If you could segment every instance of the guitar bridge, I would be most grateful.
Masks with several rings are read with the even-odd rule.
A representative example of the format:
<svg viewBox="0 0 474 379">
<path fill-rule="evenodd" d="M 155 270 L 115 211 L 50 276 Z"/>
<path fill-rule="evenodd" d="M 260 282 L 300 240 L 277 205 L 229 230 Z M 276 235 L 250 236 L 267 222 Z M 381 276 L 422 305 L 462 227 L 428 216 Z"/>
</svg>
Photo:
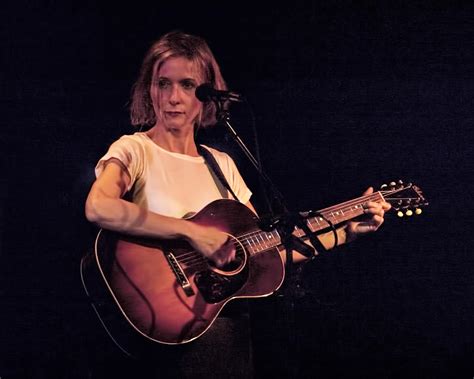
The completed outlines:
<svg viewBox="0 0 474 379">
<path fill-rule="evenodd" d="M 173 253 L 166 253 L 165 256 L 171 268 L 172 269 L 179 284 L 185 293 L 189 297 L 195 295 L 195 293 L 191 286 L 191 285 L 184 272 L 175 257 Z"/>
</svg>

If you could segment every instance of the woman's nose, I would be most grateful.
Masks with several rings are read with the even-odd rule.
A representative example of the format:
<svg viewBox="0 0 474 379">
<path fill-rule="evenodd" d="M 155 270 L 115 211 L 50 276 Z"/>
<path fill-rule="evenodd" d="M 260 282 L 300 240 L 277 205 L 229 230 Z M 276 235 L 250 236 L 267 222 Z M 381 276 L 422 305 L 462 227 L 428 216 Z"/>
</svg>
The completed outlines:
<svg viewBox="0 0 474 379">
<path fill-rule="evenodd" d="M 172 86 L 170 95 L 169 100 L 170 103 L 175 104 L 179 103 L 180 102 L 180 98 L 179 87 L 175 85 L 176 86 Z"/>
</svg>

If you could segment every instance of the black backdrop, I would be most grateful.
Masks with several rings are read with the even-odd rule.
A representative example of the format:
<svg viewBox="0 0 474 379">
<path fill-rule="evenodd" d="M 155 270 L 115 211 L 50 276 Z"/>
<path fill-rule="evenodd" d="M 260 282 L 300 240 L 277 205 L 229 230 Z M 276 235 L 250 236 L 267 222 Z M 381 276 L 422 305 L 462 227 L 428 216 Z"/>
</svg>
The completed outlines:
<svg viewBox="0 0 474 379">
<path fill-rule="evenodd" d="M 337 2 L 273 7 L 261 12 L 248 5 L 172 7 L 157 3 L 104 6 L 85 4 L 67 6 L 56 0 L 36 4 L 30 2 L 2 8 L 2 44 L 4 63 L 2 82 L 2 113 L 1 238 L 2 328 L 0 377 L 88 377 L 90 356 L 87 333 L 89 315 L 80 286 L 78 267 L 80 257 L 91 244 L 96 230 L 83 217 L 83 202 L 93 178 L 94 163 L 116 137 L 130 131 L 126 103 L 141 60 L 149 44 L 163 33 L 175 28 L 204 36 L 218 58 L 229 86 L 247 95 L 255 116 L 263 164 L 293 209 L 321 208 L 357 196 L 368 186 L 400 179 L 417 183 L 431 202 L 422 216 L 407 220 L 389 216 L 381 231 L 305 265 L 301 276 L 306 295 L 296 301 L 296 329 L 299 372 L 313 376 L 396 377 L 403 373 L 425 376 L 473 377 L 473 287 L 470 216 L 472 196 L 474 75 L 473 66 L 474 8 L 458 5 L 431 6 L 341 5 Z M 231 152 L 254 191 L 256 207 L 264 208 L 255 173 L 233 142 L 222 139 L 222 131 L 214 130 L 213 142 Z M 233 124 L 252 148 L 253 144 L 248 108 L 233 108 Z M 260 345 L 270 341 L 262 331 Z M 102 348 L 114 349 L 104 341 Z"/>
</svg>

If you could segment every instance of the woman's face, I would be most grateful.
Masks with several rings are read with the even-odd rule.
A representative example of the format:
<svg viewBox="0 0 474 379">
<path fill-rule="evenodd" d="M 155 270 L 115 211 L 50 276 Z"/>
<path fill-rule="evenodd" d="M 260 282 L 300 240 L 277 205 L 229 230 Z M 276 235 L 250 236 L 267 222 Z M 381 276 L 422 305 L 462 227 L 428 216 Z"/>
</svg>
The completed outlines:
<svg viewBox="0 0 474 379">
<path fill-rule="evenodd" d="M 180 129 L 189 128 L 193 129 L 195 122 L 202 110 L 202 103 L 195 97 L 195 89 L 199 85 L 201 80 L 195 64 L 189 60 L 183 57 L 171 57 L 165 61 L 157 72 L 155 71 L 151 85 L 150 92 L 153 105 L 158 122 L 168 129 Z"/>
</svg>

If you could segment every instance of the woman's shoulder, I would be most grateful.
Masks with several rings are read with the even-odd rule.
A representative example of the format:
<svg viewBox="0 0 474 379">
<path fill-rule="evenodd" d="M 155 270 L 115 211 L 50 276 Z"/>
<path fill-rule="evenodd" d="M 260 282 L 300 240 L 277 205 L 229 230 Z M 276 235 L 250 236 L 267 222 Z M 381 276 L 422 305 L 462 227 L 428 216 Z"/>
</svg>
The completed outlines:
<svg viewBox="0 0 474 379">
<path fill-rule="evenodd" d="M 133 150 L 137 149 L 142 150 L 148 146 L 150 142 L 150 140 L 146 133 L 141 132 L 137 132 L 132 134 L 126 134 L 121 136 L 113 142 L 112 146 L 119 148 L 124 148 L 128 150 Z"/>
<path fill-rule="evenodd" d="M 209 145 L 201 145 L 201 146 L 208 150 L 216 159 L 227 160 L 231 159 L 231 157 L 225 152 L 217 149 L 213 147 L 207 146 Z"/>
<path fill-rule="evenodd" d="M 136 133 L 122 135 L 117 141 L 123 142 L 126 143 L 134 143 L 145 144 L 149 138 L 145 132 L 134 132 Z"/>
</svg>

